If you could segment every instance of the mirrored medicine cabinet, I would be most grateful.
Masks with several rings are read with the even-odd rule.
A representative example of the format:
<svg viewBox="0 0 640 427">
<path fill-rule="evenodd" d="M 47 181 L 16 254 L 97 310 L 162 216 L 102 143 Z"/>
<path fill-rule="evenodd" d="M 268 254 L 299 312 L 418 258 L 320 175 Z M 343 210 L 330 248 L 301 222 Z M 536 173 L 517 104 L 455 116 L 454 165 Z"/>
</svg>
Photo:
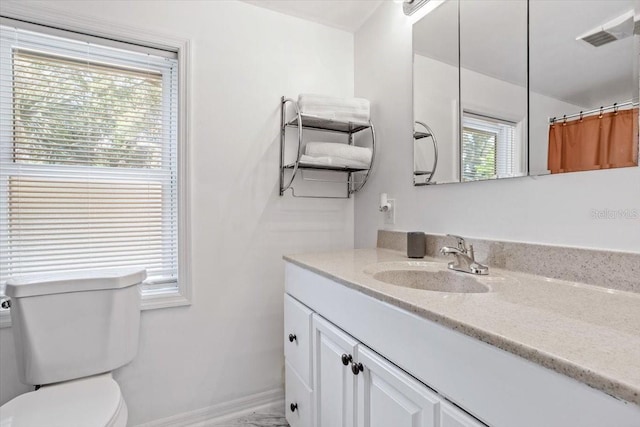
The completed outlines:
<svg viewBox="0 0 640 427">
<path fill-rule="evenodd" d="M 454 183 L 638 166 L 638 64 L 640 24 L 640 9 L 636 0 L 549 1 L 541 0 L 447 0 L 413 24 L 414 185 Z"/>
</svg>

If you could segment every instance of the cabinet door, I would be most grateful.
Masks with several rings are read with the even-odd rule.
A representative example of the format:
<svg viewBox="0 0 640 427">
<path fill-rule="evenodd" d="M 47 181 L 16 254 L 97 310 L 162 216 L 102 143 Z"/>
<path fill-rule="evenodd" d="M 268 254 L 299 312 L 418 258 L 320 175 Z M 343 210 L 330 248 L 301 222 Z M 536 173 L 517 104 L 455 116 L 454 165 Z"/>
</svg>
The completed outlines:
<svg viewBox="0 0 640 427">
<path fill-rule="evenodd" d="M 485 427 L 485 424 L 481 423 L 460 409 L 443 401 L 441 404 L 441 422 L 440 427 Z"/>
<path fill-rule="evenodd" d="M 433 391 L 372 351 L 360 344 L 357 350 L 357 361 L 363 365 L 363 370 L 358 377 L 358 427 L 437 427 L 439 404 L 440 400 Z"/>
<path fill-rule="evenodd" d="M 355 427 L 355 394 L 356 378 L 351 369 L 351 363 L 343 364 L 343 354 L 352 359 L 355 351 L 356 342 L 353 338 L 318 316 L 313 314 L 313 357 L 315 412 L 315 427 Z"/>
</svg>

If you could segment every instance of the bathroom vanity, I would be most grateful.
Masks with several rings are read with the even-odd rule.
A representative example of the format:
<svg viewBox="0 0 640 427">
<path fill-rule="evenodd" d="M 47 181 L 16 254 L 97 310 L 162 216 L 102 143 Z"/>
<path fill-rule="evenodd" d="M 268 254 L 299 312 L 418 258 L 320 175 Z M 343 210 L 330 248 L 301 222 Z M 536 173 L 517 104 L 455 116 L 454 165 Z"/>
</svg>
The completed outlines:
<svg viewBox="0 0 640 427">
<path fill-rule="evenodd" d="M 290 426 L 340 427 L 361 426 L 425 427 L 520 426 L 639 427 L 640 421 L 640 295 L 498 269 L 481 278 L 449 271 L 441 260 L 409 261 L 401 252 L 379 248 L 286 257 L 285 333 L 286 412 Z M 454 293 L 422 289 L 408 276 L 424 274 L 429 277 L 447 277 L 452 286 L 459 286 Z"/>
</svg>

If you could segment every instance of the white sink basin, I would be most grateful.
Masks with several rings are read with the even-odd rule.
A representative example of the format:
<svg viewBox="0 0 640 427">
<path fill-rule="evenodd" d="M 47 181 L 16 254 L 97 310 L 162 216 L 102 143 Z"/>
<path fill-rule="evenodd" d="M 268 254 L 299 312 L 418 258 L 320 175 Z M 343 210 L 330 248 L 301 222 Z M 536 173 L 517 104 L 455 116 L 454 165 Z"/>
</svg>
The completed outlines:
<svg viewBox="0 0 640 427">
<path fill-rule="evenodd" d="M 375 279 L 385 283 L 408 288 L 439 292 L 458 293 L 486 293 L 492 289 L 486 284 L 481 282 L 478 277 L 470 274 L 448 270 L 446 266 L 438 263 L 419 261 L 382 263 L 369 266 L 365 269 L 365 273 L 370 274 Z"/>
<path fill-rule="evenodd" d="M 390 284 L 410 288 L 441 292 L 466 293 L 481 293 L 489 291 L 489 287 L 479 282 L 472 275 L 465 276 L 464 273 L 458 273 L 447 271 L 440 271 L 436 272 L 413 270 L 389 270 L 373 274 L 374 279 Z"/>
</svg>

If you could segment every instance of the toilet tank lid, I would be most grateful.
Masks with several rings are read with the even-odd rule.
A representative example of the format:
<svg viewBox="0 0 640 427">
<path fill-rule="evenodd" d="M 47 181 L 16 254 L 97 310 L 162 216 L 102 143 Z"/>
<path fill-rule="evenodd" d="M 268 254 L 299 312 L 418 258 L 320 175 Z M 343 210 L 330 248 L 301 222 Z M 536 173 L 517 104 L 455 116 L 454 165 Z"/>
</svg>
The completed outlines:
<svg viewBox="0 0 640 427">
<path fill-rule="evenodd" d="M 146 278 L 146 270 L 138 268 L 123 268 L 119 269 L 106 269 L 39 275 L 30 275 L 14 277 L 7 280 L 5 291 L 6 295 L 13 298 L 17 298 L 52 294 L 124 288 L 142 283 Z"/>
</svg>

